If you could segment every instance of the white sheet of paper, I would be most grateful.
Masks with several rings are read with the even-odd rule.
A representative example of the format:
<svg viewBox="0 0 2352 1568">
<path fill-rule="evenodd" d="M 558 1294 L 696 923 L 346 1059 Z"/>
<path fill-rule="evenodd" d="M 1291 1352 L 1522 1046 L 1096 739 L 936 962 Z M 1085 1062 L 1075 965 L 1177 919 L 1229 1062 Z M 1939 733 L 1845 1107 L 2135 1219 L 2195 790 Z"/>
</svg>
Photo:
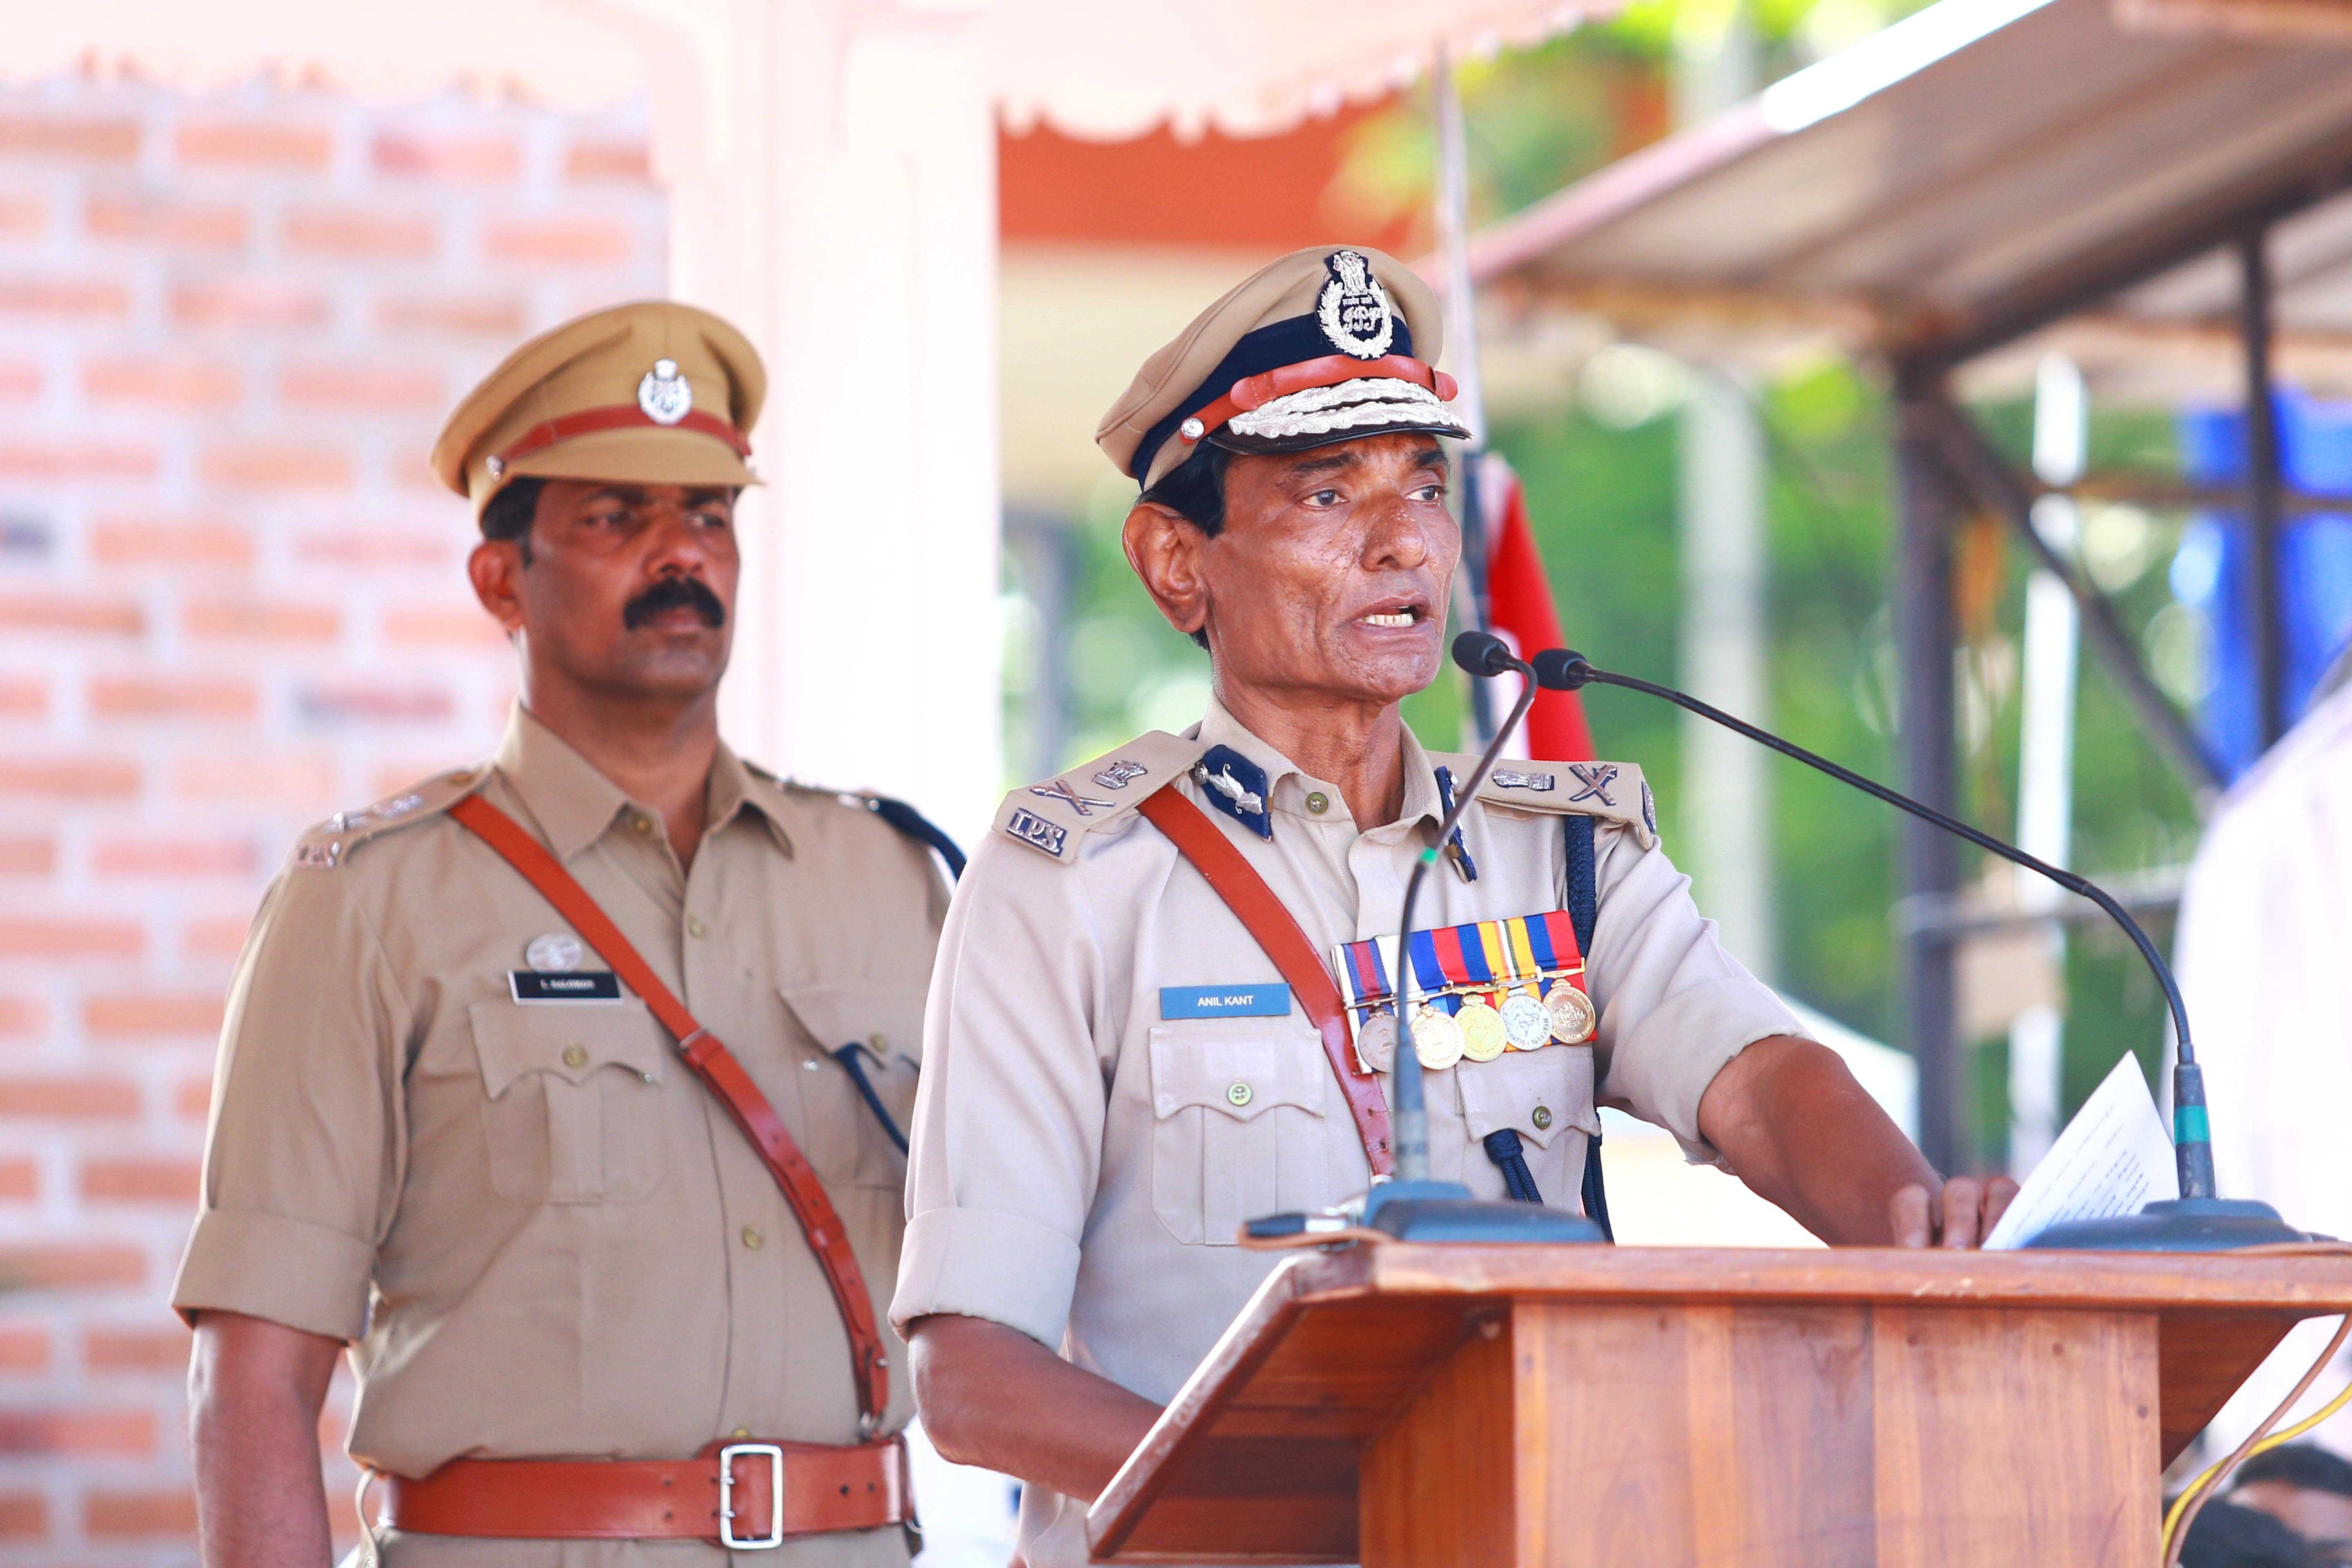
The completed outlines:
<svg viewBox="0 0 2352 1568">
<path fill-rule="evenodd" d="M 2056 1222 L 2135 1213 L 2150 1201 L 2179 1197 L 2174 1150 L 2136 1058 L 2126 1053 L 2064 1129 L 1983 1244 L 1987 1249 L 2015 1249 Z"/>
</svg>

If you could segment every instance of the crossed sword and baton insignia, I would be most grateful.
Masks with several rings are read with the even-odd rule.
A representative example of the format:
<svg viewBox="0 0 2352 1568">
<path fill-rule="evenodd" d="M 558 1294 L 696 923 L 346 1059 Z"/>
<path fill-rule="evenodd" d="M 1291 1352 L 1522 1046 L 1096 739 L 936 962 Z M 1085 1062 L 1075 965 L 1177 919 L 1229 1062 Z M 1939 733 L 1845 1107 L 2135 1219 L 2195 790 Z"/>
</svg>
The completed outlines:
<svg viewBox="0 0 2352 1568">
<path fill-rule="evenodd" d="M 1091 816 L 1093 808 L 1112 809 L 1116 803 L 1078 795 L 1066 781 L 1056 780 L 1047 785 L 1031 787 L 1030 794 L 1048 799 L 1059 799 L 1071 805 L 1081 818 Z"/>
</svg>

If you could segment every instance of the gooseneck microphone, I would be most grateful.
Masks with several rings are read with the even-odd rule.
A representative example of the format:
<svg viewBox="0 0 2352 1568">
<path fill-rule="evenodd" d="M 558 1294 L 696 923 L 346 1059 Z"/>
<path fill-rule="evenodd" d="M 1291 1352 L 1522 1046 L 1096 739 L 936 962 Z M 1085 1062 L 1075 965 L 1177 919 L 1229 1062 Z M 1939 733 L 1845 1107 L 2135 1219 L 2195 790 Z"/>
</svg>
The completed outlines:
<svg viewBox="0 0 2352 1568">
<path fill-rule="evenodd" d="M 2151 939 L 2117 900 L 2086 878 L 2047 863 L 1948 815 L 1672 687 L 1593 667 L 1580 652 L 1555 648 L 1536 654 L 1530 663 L 1537 683 L 1550 689 L 1573 690 L 1598 682 L 1655 696 L 1786 755 L 2029 870 L 2096 904 L 2129 936 L 2162 990 L 2172 1017 L 2178 1047 L 2174 1079 L 2174 1139 L 2180 1198 L 2150 1202 L 2139 1215 L 2055 1224 L 2024 1245 L 2102 1250 L 2202 1251 L 2305 1240 L 2265 1204 L 2220 1199 L 2216 1192 L 2203 1079 L 2196 1060 L 2186 1008 L 2170 968 Z"/>
<path fill-rule="evenodd" d="M 1392 1142 L 1396 1158 L 1392 1180 L 1373 1182 L 1353 1223 L 1417 1242 L 1534 1243 L 1601 1243 L 1608 1238 L 1591 1219 L 1538 1204 L 1475 1201 L 1462 1184 L 1430 1179 L 1424 1069 L 1412 1037 L 1409 951 L 1415 908 L 1424 879 L 1490 772 L 1507 739 L 1524 717 L 1539 689 L 1531 667 L 1515 658 L 1501 638 L 1473 629 L 1460 634 L 1451 647 L 1454 663 L 1475 678 L 1517 672 L 1526 677 L 1525 688 L 1469 777 L 1462 782 L 1430 846 L 1420 852 L 1408 879 L 1401 910 L 1395 998 L 1398 1040 L 1393 1075 Z M 1284 1215 L 1251 1221 L 1246 1228 L 1253 1237 L 1271 1237 L 1323 1228 L 1339 1222 L 1328 1215 Z"/>
<path fill-rule="evenodd" d="M 1483 753 L 1471 777 L 1456 787 L 1454 800 L 1431 845 L 1421 852 L 1409 877 L 1401 911 L 1395 1001 L 1398 1036 L 1392 1116 L 1396 1179 L 1404 1182 L 1426 1182 L 1429 1177 L 1424 1068 L 1414 1050 L 1406 986 L 1412 971 L 1409 955 L 1414 908 L 1426 874 L 1452 836 L 1473 797 L 1485 783 L 1506 742 L 1529 709 L 1540 687 L 1534 668 L 1515 657 L 1503 638 L 1475 629 L 1460 632 L 1450 648 L 1454 664 L 1474 677 L 1489 678 L 1515 671 L 1526 677 L 1524 689 Z"/>
</svg>

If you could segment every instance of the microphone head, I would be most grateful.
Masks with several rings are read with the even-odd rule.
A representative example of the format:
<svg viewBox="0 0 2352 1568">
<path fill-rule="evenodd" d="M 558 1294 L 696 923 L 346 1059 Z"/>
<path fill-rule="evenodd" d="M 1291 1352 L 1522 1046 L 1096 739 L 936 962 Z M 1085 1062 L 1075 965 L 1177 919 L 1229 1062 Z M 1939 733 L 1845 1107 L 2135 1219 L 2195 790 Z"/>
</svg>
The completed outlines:
<svg viewBox="0 0 2352 1568">
<path fill-rule="evenodd" d="M 1531 661 L 1538 683 L 1548 689 L 1576 690 L 1589 683 L 1592 677 L 1592 668 L 1580 653 L 1562 648 L 1553 648 L 1536 653 Z"/>
<path fill-rule="evenodd" d="M 1473 629 L 1461 632 L 1452 644 L 1452 658 L 1458 667 L 1475 676 L 1488 677 L 1500 675 L 1511 669 L 1515 663 L 1508 646 L 1502 638 L 1486 632 Z"/>
</svg>

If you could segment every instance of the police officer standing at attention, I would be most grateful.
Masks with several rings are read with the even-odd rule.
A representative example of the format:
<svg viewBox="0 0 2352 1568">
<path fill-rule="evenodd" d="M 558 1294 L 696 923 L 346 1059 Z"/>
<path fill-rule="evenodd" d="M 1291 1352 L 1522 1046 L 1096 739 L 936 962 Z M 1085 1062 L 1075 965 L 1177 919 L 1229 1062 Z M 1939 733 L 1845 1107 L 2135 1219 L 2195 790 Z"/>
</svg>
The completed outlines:
<svg viewBox="0 0 2352 1568">
<path fill-rule="evenodd" d="M 716 697 L 730 648 L 740 562 L 732 520 L 765 379 L 751 343 L 709 312 L 656 301 L 593 313 L 524 344 L 456 409 L 432 453 L 438 478 L 473 503 L 484 536 L 468 561 L 474 592 L 521 655 L 521 696 L 495 758 L 330 820 L 302 838 L 257 914 L 228 1000 L 199 1213 L 173 1297 L 196 1331 L 192 1378 L 200 1530 L 207 1564 L 323 1566 L 331 1554 L 316 1426 L 335 1357 L 350 1346 L 360 1386 L 352 1438 L 376 1554 L 392 1565 L 719 1563 L 725 1546 L 772 1546 L 777 1563 L 904 1565 L 906 1376 L 880 1323 L 902 1236 L 898 1132 L 912 1102 L 923 1000 L 947 890 L 906 807 L 788 784 L 738 758 L 718 737 Z"/>
<path fill-rule="evenodd" d="M 1412 272 L 1377 252 L 1325 247 L 1291 254 L 1241 283 L 1150 359 L 1097 432 L 1099 446 L 1142 489 L 1123 528 L 1127 556 L 1165 616 L 1209 649 L 1215 692 L 1202 723 L 1181 737 L 1157 732 L 1008 798 L 959 894 L 941 943 L 910 1170 L 908 1237 L 892 1317 L 908 1335 L 925 1426 L 944 1455 L 1026 1479 L 1022 1550 L 1032 1568 L 1075 1568 L 1087 1558 L 1082 1514 L 1276 1259 L 1234 1245 L 1247 1217 L 1334 1204 L 1390 1170 L 1386 1087 L 1396 1050 L 1399 966 L 1412 966 L 1414 1048 L 1428 1068 L 1431 1174 L 1473 1192 L 1575 1208 L 1598 1097 L 1671 1130 L 1693 1159 L 1719 1163 L 1831 1242 L 1974 1245 L 2013 1189 L 1939 1177 L 1828 1051 L 1722 949 L 1657 842 L 1649 791 L 1631 765 L 1512 763 L 1489 777 L 1446 845 L 1432 837 L 1475 759 L 1428 753 L 1401 721 L 1399 701 L 1435 679 L 1458 542 L 1441 437 L 1465 434 L 1445 405 L 1437 303 Z M 1395 943 L 1407 877 L 1426 851 L 1443 856 L 1424 884 L 1411 943 Z"/>
</svg>

